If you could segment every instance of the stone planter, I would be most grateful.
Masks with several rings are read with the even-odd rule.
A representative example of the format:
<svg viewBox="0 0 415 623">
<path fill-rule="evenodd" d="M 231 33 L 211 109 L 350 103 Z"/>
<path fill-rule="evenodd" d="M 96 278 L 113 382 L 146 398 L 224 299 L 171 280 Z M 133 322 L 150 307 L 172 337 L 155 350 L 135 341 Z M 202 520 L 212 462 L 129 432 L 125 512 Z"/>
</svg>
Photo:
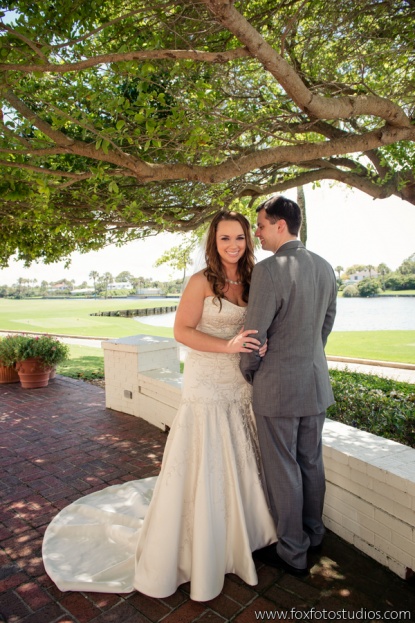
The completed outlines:
<svg viewBox="0 0 415 623">
<path fill-rule="evenodd" d="M 6 366 L 0 365 L 0 384 L 12 383 L 19 382 L 19 376 L 14 366 Z"/>
<path fill-rule="evenodd" d="M 22 388 L 29 389 L 45 387 L 48 385 L 50 372 L 50 366 L 45 366 L 39 358 L 29 358 L 19 362 L 16 365 Z"/>
</svg>

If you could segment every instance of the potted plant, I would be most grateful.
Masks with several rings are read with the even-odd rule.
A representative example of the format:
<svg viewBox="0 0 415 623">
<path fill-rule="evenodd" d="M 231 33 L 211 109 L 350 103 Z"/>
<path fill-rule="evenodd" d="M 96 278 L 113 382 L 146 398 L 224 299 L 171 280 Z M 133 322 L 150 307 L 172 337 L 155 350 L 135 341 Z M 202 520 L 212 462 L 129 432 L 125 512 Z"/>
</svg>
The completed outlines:
<svg viewBox="0 0 415 623">
<path fill-rule="evenodd" d="M 19 377 L 16 368 L 16 338 L 19 336 L 8 335 L 7 336 L 0 338 L 0 384 L 8 383 L 19 382 Z"/>
<path fill-rule="evenodd" d="M 50 373 L 54 367 L 69 357 L 69 346 L 51 336 L 47 335 L 37 336 L 33 337 L 25 335 L 20 335 L 16 345 L 16 368 L 23 388 L 31 388 L 44 387 L 48 385 Z"/>
</svg>

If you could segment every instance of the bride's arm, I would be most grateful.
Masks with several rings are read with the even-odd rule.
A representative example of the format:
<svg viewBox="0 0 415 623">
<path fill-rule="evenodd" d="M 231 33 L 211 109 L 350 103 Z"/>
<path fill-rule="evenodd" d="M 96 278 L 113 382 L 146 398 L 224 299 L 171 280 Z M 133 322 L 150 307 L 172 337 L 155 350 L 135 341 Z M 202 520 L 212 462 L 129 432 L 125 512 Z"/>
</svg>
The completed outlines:
<svg viewBox="0 0 415 623">
<path fill-rule="evenodd" d="M 242 331 L 233 338 L 229 340 L 223 339 L 206 334 L 196 328 L 199 323 L 202 316 L 204 303 L 205 298 L 211 295 L 208 285 L 208 283 L 202 271 L 191 277 L 182 295 L 176 314 L 174 326 L 174 336 L 177 341 L 193 349 L 205 352 L 234 353 L 243 352 L 248 353 L 258 349 L 261 343 L 255 338 L 249 336 L 257 332 L 253 330 Z M 245 348 L 243 344 L 247 345 Z"/>
</svg>

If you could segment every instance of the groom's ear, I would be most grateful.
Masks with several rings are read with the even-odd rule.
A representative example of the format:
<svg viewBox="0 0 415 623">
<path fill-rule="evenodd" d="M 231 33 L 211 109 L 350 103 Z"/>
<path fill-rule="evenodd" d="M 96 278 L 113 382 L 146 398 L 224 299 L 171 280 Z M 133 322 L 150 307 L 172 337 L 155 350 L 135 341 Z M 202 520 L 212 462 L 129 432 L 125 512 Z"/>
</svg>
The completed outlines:
<svg viewBox="0 0 415 623">
<path fill-rule="evenodd" d="M 277 231 L 280 233 L 285 233 L 283 232 L 287 231 L 287 224 L 285 220 L 281 218 L 280 220 L 279 218 L 275 224 L 277 227 Z"/>
</svg>

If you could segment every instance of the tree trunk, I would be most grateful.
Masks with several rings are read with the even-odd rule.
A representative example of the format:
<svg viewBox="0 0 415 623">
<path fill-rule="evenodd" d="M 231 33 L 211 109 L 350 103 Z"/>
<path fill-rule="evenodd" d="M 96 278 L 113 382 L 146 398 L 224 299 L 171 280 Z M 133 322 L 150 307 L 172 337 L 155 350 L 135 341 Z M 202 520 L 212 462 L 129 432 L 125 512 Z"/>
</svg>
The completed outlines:
<svg viewBox="0 0 415 623">
<path fill-rule="evenodd" d="M 305 195 L 303 186 L 297 186 L 297 202 L 300 208 L 302 215 L 302 225 L 300 231 L 300 239 L 302 243 L 306 246 L 307 238 L 307 225 L 306 210 L 306 206 Z"/>
</svg>

